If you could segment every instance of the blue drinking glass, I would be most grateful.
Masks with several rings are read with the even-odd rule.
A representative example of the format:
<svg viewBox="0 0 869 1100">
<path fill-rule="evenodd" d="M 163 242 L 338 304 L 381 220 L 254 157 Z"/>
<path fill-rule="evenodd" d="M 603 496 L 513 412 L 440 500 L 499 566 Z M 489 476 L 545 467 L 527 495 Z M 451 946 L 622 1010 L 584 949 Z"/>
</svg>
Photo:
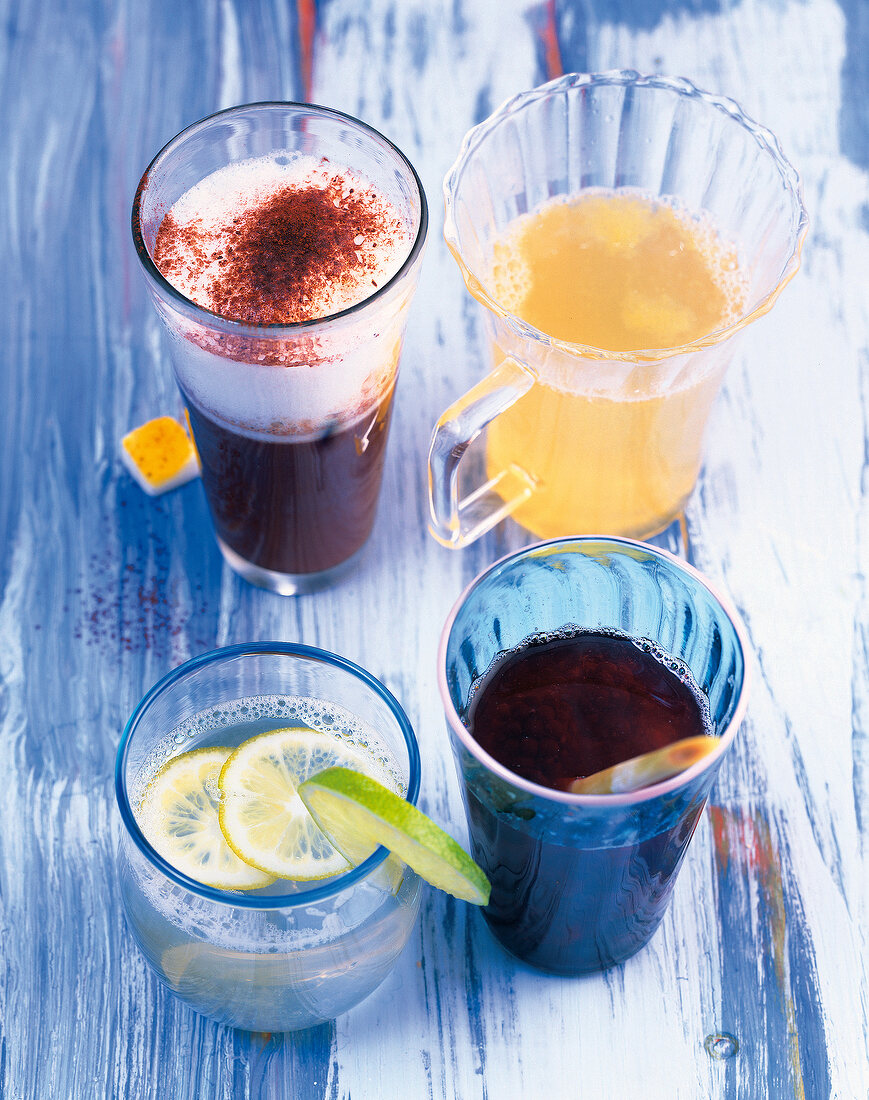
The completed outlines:
<svg viewBox="0 0 869 1100">
<path fill-rule="evenodd" d="M 603 969 L 628 958 L 646 944 L 664 916 L 677 874 L 721 762 L 733 743 L 746 706 L 748 674 L 746 634 L 735 611 L 696 570 L 662 549 L 619 537 L 576 537 L 543 542 L 510 555 L 481 574 L 459 598 L 444 626 L 439 653 L 439 684 L 464 797 L 473 854 L 492 882 L 492 897 L 483 914 L 496 937 L 514 955 L 532 965 L 555 973 L 574 974 Z M 704 759 L 673 778 L 631 793 L 582 796 L 544 787 L 513 774 L 478 745 L 465 725 L 471 690 L 498 657 L 537 635 L 577 630 L 614 632 L 649 641 L 686 666 L 708 701 L 712 730 L 721 741 Z"/>
</svg>

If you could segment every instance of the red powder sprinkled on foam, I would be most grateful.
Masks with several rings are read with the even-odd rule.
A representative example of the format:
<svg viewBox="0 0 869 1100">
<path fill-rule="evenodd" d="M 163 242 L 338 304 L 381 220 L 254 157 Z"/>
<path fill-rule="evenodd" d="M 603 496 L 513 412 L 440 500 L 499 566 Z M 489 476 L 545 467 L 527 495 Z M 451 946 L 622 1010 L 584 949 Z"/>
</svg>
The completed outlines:
<svg viewBox="0 0 869 1100">
<path fill-rule="evenodd" d="M 227 319 L 252 324 L 288 323 L 329 315 L 336 288 L 367 290 L 355 294 L 356 301 L 366 297 L 377 269 L 375 249 L 394 245 L 401 228 L 375 193 L 346 186 L 346 179 L 338 175 L 323 183 L 294 184 L 283 187 L 263 201 L 229 218 L 221 234 L 221 244 L 217 253 L 196 220 L 181 225 L 170 212 L 164 218 L 157 237 L 153 260 L 168 279 L 182 262 L 196 276 L 212 268 L 207 307 Z"/>
</svg>

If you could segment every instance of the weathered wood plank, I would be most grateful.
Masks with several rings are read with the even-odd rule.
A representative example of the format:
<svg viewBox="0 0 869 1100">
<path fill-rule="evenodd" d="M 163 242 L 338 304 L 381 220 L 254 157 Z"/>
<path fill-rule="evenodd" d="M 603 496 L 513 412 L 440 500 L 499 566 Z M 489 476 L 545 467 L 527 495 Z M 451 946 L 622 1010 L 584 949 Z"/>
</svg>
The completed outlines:
<svg viewBox="0 0 869 1100">
<path fill-rule="evenodd" d="M 13 1100 L 100 1097 L 567 1097 L 864 1098 L 869 1096 L 867 804 L 869 800 L 869 597 L 867 593 L 869 286 L 869 21 L 862 0 L 433 0 L 132 1 L 6 0 L 0 32 L 0 230 L 3 333 L 0 403 L 0 770 L 6 786 L 0 808 L 0 1096 Z M 617 67 L 669 72 L 736 99 L 776 132 L 802 174 L 813 224 L 801 272 L 775 309 L 742 343 L 709 432 L 707 466 L 688 514 L 694 560 L 729 592 L 747 619 L 758 667 L 748 720 L 695 839 L 666 921 L 646 952 L 606 975 L 568 982 L 539 975 L 505 957 L 473 911 L 434 891 L 425 895 L 419 925 L 393 974 L 368 1002 L 331 1024 L 296 1037 L 244 1036 L 202 1021 L 158 987 L 126 934 L 117 897 L 112 765 L 121 726 L 136 700 L 166 669 L 211 646 L 248 639 L 287 638 L 335 649 L 378 673 L 404 703 L 422 742 L 424 808 L 464 836 L 460 799 L 434 680 L 437 634 L 451 603 L 475 572 L 526 538 L 511 526 L 456 555 L 426 535 L 425 458 L 432 421 L 484 371 L 478 319 L 441 237 L 441 181 L 466 130 L 511 94 L 563 71 Z M 129 237 L 129 206 L 138 176 L 153 153 L 186 123 L 237 101 L 309 98 L 364 117 L 403 148 L 420 171 L 431 205 L 432 231 L 404 356 L 379 522 L 361 570 L 331 592 L 288 601 L 248 588 L 222 568 L 198 483 L 152 502 L 120 468 L 116 443 L 131 425 L 179 406 L 158 324 L 144 293 Z M 733 1035 L 739 1051 L 720 1060 L 706 1050 L 707 1036 Z"/>
</svg>

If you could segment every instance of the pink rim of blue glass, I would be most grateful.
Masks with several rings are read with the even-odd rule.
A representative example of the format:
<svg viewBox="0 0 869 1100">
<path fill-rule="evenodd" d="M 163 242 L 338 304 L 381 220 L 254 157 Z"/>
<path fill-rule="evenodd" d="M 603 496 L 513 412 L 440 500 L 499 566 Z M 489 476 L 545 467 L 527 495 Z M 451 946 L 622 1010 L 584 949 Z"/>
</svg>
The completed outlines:
<svg viewBox="0 0 869 1100">
<path fill-rule="evenodd" d="M 308 889 L 303 888 L 291 894 L 251 897 L 242 892 L 233 892 L 210 887 L 178 871 L 149 844 L 135 819 L 127 793 L 126 766 L 130 744 L 139 723 L 156 699 L 186 676 L 212 664 L 244 656 L 284 655 L 326 664 L 352 674 L 386 703 L 402 733 L 408 756 L 408 778 L 406 800 L 415 806 L 419 795 L 421 763 L 417 740 L 409 720 L 399 702 L 383 684 L 363 668 L 332 652 L 300 644 L 263 642 L 230 646 L 211 651 L 191 659 L 174 669 L 154 685 L 139 702 L 125 726 L 118 749 L 115 771 L 115 789 L 118 806 L 125 829 L 144 857 L 167 878 L 195 895 L 233 907 L 267 911 L 296 907 L 327 899 L 367 878 L 388 856 L 388 850 L 382 845 L 362 863 L 343 874 Z"/>
<path fill-rule="evenodd" d="M 730 748 L 746 711 L 751 672 L 748 638 L 740 617 L 727 598 L 717 591 L 704 576 L 686 562 L 664 549 L 636 540 L 614 536 L 589 535 L 555 538 L 527 546 L 504 556 L 473 579 L 455 602 L 443 627 L 438 649 L 438 685 L 447 721 L 453 734 L 467 752 L 494 775 L 510 786 L 542 799 L 568 806 L 595 808 L 623 808 L 660 798 L 687 785 L 717 763 Z M 507 768 L 488 753 L 475 741 L 456 710 L 447 680 L 447 652 L 454 623 L 464 603 L 474 589 L 518 560 L 561 547 L 567 550 L 589 544 L 639 551 L 664 562 L 705 590 L 722 609 L 734 632 L 742 664 L 742 681 L 736 704 L 717 747 L 699 762 L 668 780 L 631 792 L 621 794 L 581 795 L 555 790 L 527 780 Z"/>
</svg>

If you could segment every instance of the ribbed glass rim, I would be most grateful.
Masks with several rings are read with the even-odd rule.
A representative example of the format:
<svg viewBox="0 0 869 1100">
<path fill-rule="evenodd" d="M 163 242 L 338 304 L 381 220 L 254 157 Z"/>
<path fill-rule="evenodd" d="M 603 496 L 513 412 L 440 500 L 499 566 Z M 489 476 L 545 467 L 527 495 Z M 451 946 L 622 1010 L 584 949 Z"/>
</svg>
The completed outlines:
<svg viewBox="0 0 869 1100">
<path fill-rule="evenodd" d="M 751 119 L 734 99 L 702 91 L 686 78 L 641 74 L 634 70 L 611 70 L 598 73 L 569 73 L 528 91 L 510 97 L 494 112 L 465 135 L 458 156 L 445 177 L 443 187 L 445 210 L 444 239 L 459 266 L 468 289 L 490 310 L 505 321 L 520 338 L 536 340 L 552 348 L 589 359 L 619 362 L 657 362 L 711 347 L 723 342 L 769 311 L 799 268 L 802 248 L 808 231 L 808 220 L 799 175 L 786 156 L 772 131 Z M 468 158 L 495 130 L 531 103 L 578 88 L 587 88 L 602 85 L 655 88 L 699 100 L 731 118 L 748 132 L 759 146 L 771 155 L 785 186 L 794 197 L 797 215 L 793 233 L 793 245 L 776 286 L 763 297 L 751 311 L 732 323 L 696 340 L 671 348 L 616 352 L 551 337 L 518 317 L 492 297 L 481 278 L 467 266 L 461 255 L 453 199 Z"/>
<path fill-rule="evenodd" d="M 283 655 L 327 664 L 352 674 L 386 703 L 402 732 L 408 755 L 408 785 L 405 800 L 415 805 L 419 796 L 421 765 L 418 743 L 410 722 L 395 696 L 369 672 L 349 660 L 329 651 L 299 643 L 263 642 L 233 645 L 212 650 L 190 659 L 168 673 L 143 696 L 126 723 L 118 748 L 115 770 L 115 793 L 120 814 L 127 833 L 145 858 L 167 878 L 196 895 L 231 907 L 265 911 L 298 907 L 327 899 L 353 886 L 368 877 L 388 856 L 388 850 L 382 846 L 358 866 L 328 881 L 289 894 L 254 897 L 205 885 L 177 870 L 152 847 L 140 829 L 130 804 L 126 779 L 126 766 L 131 742 L 138 726 L 154 702 L 180 681 L 211 665 L 246 656 Z"/>
<path fill-rule="evenodd" d="M 729 749 L 746 712 L 751 676 L 748 635 L 739 615 L 728 599 L 691 565 L 664 549 L 637 540 L 607 535 L 589 535 L 554 538 L 530 545 L 506 555 L 484 570 L 467 585 L 452 607 L 442 630 L 438 650 L 438 685 L 448 725 L 463 747 L 489 771 L 512 787 L 547 801 L 580 808 L 613 809 L 629 807 L 659 798 L 681 789 L 718 762 Z M 447 680 L 447 651 L 453 626 L 461 608 L 473 590 L 488 579 L 519 560 L 561 550 L 581 549 L 592 544 L 603 549 L 640 551 L 667 564 L 707 591 L 724 612 L 734 629 L 742 662 L 743 677 L 738 699 L 727 727 L 721 736 L 719 745 L 704 758 L 676 776 L 633 792 L 618 794 L 574 794 L 553 789 L 530 781 L 509 770 L 476 742 L 462 721 L 453 703 Z"/>
<path fill-rule="evenodd" d="M 145 272 L 169 298 L 200 319 L 203 325 L 224 327 L 226 332 L 254 338 L 278 338 L 312 330 L 320 330 L 349 319 L 372 303 L 386 297 L 402 281 L 414 264 L 424 245 L 428 227 L 428 205 L 420 177 L 406 155 L 391 141 L 372 126 L 346 113 L 317 104 L 275 100 L 243 104 L 215 112 L 187 126 L 161 148 L 148 165 L 137 186 L 132 208 L 131 225 L 134 246 Z M 258 110 L 291 111 L 295 113 L 334 118 L 354 127 L 393 153 L 404 167 L 416 186 L 419 203 L 419 221 L 414 241 L 403 263 L 390 279 L 366 298 L 343 310 L 325 317 L 295 322 L 254 325 L 230 319 L 197 304 L 174 287 L 157 268 L 145 244 L 140 223 L 140 212 L 142 199 L 152 172 L 185 141 L 207 125 L 222 117 Z"/>
</svg>

